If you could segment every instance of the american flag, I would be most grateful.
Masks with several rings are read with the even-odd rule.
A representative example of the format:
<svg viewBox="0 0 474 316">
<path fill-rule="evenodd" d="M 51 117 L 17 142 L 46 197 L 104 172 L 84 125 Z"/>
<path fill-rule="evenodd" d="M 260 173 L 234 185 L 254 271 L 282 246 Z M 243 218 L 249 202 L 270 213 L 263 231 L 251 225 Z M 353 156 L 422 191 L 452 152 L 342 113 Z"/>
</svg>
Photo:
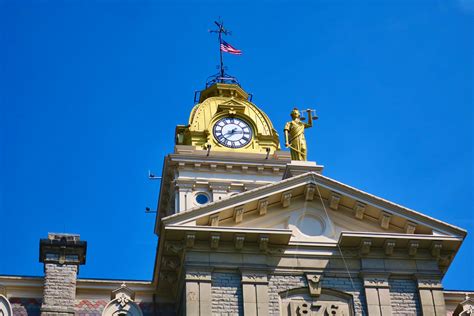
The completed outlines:
<svg viewBox="0 0 474 316">
<path fill-rule="evenodd" d="M 223 40 L 222 41 L 220 45 L 220 49 L 221 51 L 236 55 L 241 55 L 242 53 L 242 51 L 233 47 L 233 46 Z"/>
</svg>

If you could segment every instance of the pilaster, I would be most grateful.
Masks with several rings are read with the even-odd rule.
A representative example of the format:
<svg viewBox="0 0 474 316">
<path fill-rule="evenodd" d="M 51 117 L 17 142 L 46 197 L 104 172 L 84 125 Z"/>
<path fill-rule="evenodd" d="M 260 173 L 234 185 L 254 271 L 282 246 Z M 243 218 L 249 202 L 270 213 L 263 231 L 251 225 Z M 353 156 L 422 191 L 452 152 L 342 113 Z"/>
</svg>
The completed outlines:
<svg viewBox="0 0 474 316">
<path fill-rule="evenodd" d="M 268 315 L 269 311 L 268 306 L 269 306 L 268 283 L 268 277 L 266 273 L 258 271 L 243 270 L 242 273 L 243 305 L 244 309 L 244 316 L 261 316 Z"/>
<path fill-rule="evenodd" d="M 391 301 L 390 296 L 388 278 L 388 274 L 382 274 L 364 273 L 363 275 L 364 285 L 367 303 L 368 316 L 388 316 L 392 315 Z"/>
<path fill-rule="evenodd" d="M 185 280 L 186 300 L 186 316 L 203 316 L 212 314 L 212 306 L 211 275 L 212 277 L 211 271 L 202 271 L 204 270 L 195 271 L 191 270 L 186 272 Z"/>
<path fill-rule="evenodd" d="M 439 277 L 435 276 L 434 277 L 426 276 L 417 276 L 417 282 L 420 299 L 420 303 L 422 310 L 422 314 L 425 316 L 437 316 L 446 315 L 446 311 L 445 302 L 442 284 L 441 283 Z"/>
</svg>

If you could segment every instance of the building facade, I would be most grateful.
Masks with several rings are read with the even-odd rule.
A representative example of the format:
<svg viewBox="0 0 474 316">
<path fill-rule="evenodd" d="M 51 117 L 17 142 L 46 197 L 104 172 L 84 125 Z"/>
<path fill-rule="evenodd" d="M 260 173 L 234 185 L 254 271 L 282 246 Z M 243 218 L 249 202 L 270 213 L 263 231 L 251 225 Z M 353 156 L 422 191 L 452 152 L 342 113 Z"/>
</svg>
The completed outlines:
<svg viewBox="0 0 474 316">
<path fill-rule="evenodd" d="M 40 240 L 40 261 L 44 263 L 44 277 L 0 276 L 0 315 L 222 315 L 346 315 L 474 315 L 474 293 L 443 290 L 442 281 L 466 235 L 467 231 L 334 180 L 323 175 L 323 167 L 314 162 L 291 160 L 290 152 L 280 149 L 279 136 L 268 115 L 250 101 L 249 95 L 236 83 L 215 82 L 200 93 L 199 101 L 192 110 L 187 124 L 176 126 L 175 151 L 165 157 L 154 233 L 159 236 L 153 279 L 148 282 L 115 280 L 83 279 L 77 277 L 80 266 L 86 263 L 87 243 L 77 235 L 50 233 L 47 238 Z"/>
</svg>

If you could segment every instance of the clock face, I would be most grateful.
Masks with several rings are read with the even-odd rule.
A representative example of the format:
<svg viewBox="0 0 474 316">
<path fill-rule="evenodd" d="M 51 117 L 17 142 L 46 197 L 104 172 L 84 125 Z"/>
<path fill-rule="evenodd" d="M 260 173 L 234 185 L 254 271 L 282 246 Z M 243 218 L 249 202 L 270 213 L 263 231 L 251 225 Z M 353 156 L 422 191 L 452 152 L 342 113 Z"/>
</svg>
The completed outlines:
<svg viewBox="0 0 474 316">
<path fill-rule="evenodd" d="M 241 148 L 247 145 L 251 141 L 252 135 L 252 130 L 249 124 L 243 120 L 239 118 L 231 117 L 225 117 L 216 122 L 213 129 L 213 133 L 216 140 L 221 144 L 227 147 L 232 148 Z"/>
</svg>

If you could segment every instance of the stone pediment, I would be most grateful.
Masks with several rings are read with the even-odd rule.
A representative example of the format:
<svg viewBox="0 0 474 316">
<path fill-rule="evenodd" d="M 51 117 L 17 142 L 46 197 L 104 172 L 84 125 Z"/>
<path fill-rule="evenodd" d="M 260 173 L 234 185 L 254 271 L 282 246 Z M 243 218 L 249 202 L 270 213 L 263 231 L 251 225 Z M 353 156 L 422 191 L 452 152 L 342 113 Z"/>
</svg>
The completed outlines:
<svg viewBox="0 0 474 316">
<path fill-rule="evenodd" d="M 197 208 L 163 218 L 163 225 L 236 227 L 246 228 L 290 229 L 293 233 L 292 241 L 310 242 L 336 243 L 343 231 L 350 232 L 365 232 L 369 233 L 444 236 L 449 236 L 463 238 L 467 234 L 464 230 L 346 185 L 316 173 L 307 173 L 298 176 L 289 178 L 282 181 L 252 190 Z"/>
</svg>

